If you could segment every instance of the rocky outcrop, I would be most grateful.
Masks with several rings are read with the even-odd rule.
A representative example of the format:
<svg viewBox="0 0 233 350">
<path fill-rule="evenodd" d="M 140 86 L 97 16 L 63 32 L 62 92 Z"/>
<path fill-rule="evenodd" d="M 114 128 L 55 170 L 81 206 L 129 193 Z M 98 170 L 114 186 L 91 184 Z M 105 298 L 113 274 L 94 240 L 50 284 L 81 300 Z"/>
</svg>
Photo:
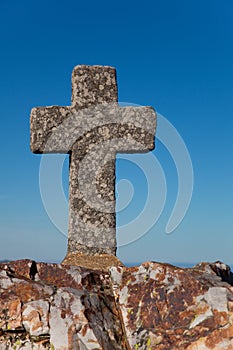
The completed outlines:
<svg viewBox="0 0 233 350">
<path fill-rule="evenodd" d="M 232 274 L 228 266 L 220 262 L 211 264 L 202 263 L 191 269 L 184 269 L 166 264 L 147 262 L 138 267 L 127 268 L 120 266 L 111 267 L 109 272 L 87 269 L 83 267 L 53 264 L 37 263 L 27 260 L 5 263 L 0 264 L 0 350 L 7 349 L 25 349 L 88 350 L 141 349 L 146 350 L 159 349 L 163 350 L 178 349 L 198 350 L 213 349 L 233 349 L 233 283 Z"/>
</svg>

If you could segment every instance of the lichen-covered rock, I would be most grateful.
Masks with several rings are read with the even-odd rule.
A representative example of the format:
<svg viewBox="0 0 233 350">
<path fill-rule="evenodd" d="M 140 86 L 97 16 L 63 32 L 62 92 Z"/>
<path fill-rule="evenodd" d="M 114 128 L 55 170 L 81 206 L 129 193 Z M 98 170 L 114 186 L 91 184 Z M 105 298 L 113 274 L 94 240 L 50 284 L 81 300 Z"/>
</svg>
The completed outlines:
<svg viewBox="0 0 233 350">
<path fill-rule="evenodd" d="M 109 285 L 109 275 L 104 272 L 88 270 L 84 268 L 51 264 L 37 263 L 27 260 L 23 260 L 0 265 L 0 349 L 54 349 L 58 350 L 75 349 L 95 350 L 99 349 L 122 349 L 123 339 L 123 333 L 114 298 Z"/>
<path fill-rule="evenodd" d="M 223 263 L 209 264 L 201 264 L 191 269 L 184 269 L 165 264 L 154 263 L 150 262 L 137 267 L 129 268 L 111 267 L 114 293 L 119 302 L 119 307 L 125 328 L 128 345 L 130 349 L 170 349 L 201 349 L 233 349 L 233 288 L 229 283 L 231 279 L 231 273 L 228 267 Z"/>
<path fill-rule="evenodd" d="M 48 335 L 49 333 L 49 317 L 48 319 L 50 305 L 48 301 L 40 300 L 35 300 L 37 301 L 32 301 L 25 304 L 22 308 L 22 322 L 25 329 L 25 330 L 31 334 L 31 336 L 35 336 Z"/>
<path fill-rule="evenodd" d="M 211 264 L 205 263 L 200 264 L 191 269 L 184 269 L 166 264 L 147 262 L 138 267 L 128 268 L 120 266 L 112 266 L 108 272 L 88 269 L 83 267 L 63 265 L 39 263 L 28 260 L 0 264 L 0 350 L 27 350 L 31 349 L 36 350 L 140 350 L 184 350 L 233 349 L 233 283 L 232 274 L 228 266 L 219 262 Z"/>
</svg>

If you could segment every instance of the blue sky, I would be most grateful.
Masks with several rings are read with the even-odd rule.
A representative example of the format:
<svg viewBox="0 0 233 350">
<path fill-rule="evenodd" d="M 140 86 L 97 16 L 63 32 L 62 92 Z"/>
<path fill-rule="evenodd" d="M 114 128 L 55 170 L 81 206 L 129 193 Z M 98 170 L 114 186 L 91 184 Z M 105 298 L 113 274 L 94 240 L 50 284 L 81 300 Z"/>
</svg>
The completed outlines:
<svg viewBox="0 0 233 350">
<path fill-rule="evenodd" d="M 71 71 L 76 64 L 95 64 L 116 66 L 117 71 L 120 101 L 142 105 L 151 105 L 173 125 L 182 137 L 189 151 L 194 171 L 194 187 L 192 200 L 185 218 L 173 233 L 167 236 L 165 229 L 175 203 L 178 187 L 177 173 L 174 161 L 164 145 L 158 140 L 153 154 L 161 165 L 167 181 L 167 195 L 164 209 L 159 219 L 150 231 L 134 242 L 118 248 L 118 256 L 125 262 L 152 260 L 171 262 L 192 262 L 220 260 L 233 265 L 233 206 L 232 202 L 233 188 L 232 140 L 233 120 L 233 1 L 201 0 L 157 0 L 140 2 L 130 1 L 106 2 L 81 2 L 72 0 L 62 1 L 0 0 L 0 32 L 1 44 L 0 67 L 1 133 L 0 143 L 1 161 L 0 186 L 0 259 L 30 258 L 47 261 L 61 261 L 66 252 L 66 237 L 60 233 L 50 220 L 43 206 L 39 185 L 39 169 L 41 156 L 31 154 L 29 147 L 29 116 L 32 107 L 51 105 L 70 105 L 71 91 Z M 143 206 L 147 189 L 142 175 L 135 165 L 121 158 L 117 162 L 117 180 L 126 179 L 135 185 L 135 197 L 129 207 L 118 215 L 118 224 L 131 220 Z M 67 161 L 64 167 L 64 187 L 67 192 Z"/>
</svg>

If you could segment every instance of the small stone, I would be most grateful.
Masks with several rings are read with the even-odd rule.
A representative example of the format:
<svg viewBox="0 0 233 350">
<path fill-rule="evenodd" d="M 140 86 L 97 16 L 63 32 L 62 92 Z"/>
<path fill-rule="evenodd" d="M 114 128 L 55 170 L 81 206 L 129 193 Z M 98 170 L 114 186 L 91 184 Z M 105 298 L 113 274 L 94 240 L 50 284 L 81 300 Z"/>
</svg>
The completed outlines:
<svg viewBox="0 0 233 350">
<path fill-rule="evenodd" d="M 49 307 L 50 307 L 48 302 L 43 300 L 39 300 L 37 301 L 33 301 L 28 303 L 23 306 L 22 313 L 23 325 L 28 332 L 33 336 L 37 336 L 44 335 L 49 333 L 49 327 L 48 323 L 49 313 Z"/>
</svg>

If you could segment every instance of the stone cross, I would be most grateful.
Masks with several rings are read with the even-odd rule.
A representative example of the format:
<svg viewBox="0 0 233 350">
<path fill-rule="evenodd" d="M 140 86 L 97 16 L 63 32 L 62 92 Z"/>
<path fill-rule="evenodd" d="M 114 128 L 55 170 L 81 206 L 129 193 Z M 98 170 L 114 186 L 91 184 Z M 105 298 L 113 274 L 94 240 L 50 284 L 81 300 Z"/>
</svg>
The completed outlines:
<svg viewBox="0 0 233 350">
<path fill-rule="evenodd" d="M 115 158 L 117 152 L 146 152 L 154 148 L 154 138 L 156 126 L 156 114 L 152 107 L 120 107 L 117 102 L 118 96 L 115 68 L 107 66 L 91 66 L 81 65 L 75 67 L 72 74 L 72 105 L 67 107 L 54 106 L 32 108 L 30 122 L 31 137 L 30 144 L 33 153 L 68 153 L 70 158 L 69 187 L 69 217 L 68 240 L 68 253 L 79 253 L 89 255 L 116 254 L 115 190 Z"/>
</svg>

